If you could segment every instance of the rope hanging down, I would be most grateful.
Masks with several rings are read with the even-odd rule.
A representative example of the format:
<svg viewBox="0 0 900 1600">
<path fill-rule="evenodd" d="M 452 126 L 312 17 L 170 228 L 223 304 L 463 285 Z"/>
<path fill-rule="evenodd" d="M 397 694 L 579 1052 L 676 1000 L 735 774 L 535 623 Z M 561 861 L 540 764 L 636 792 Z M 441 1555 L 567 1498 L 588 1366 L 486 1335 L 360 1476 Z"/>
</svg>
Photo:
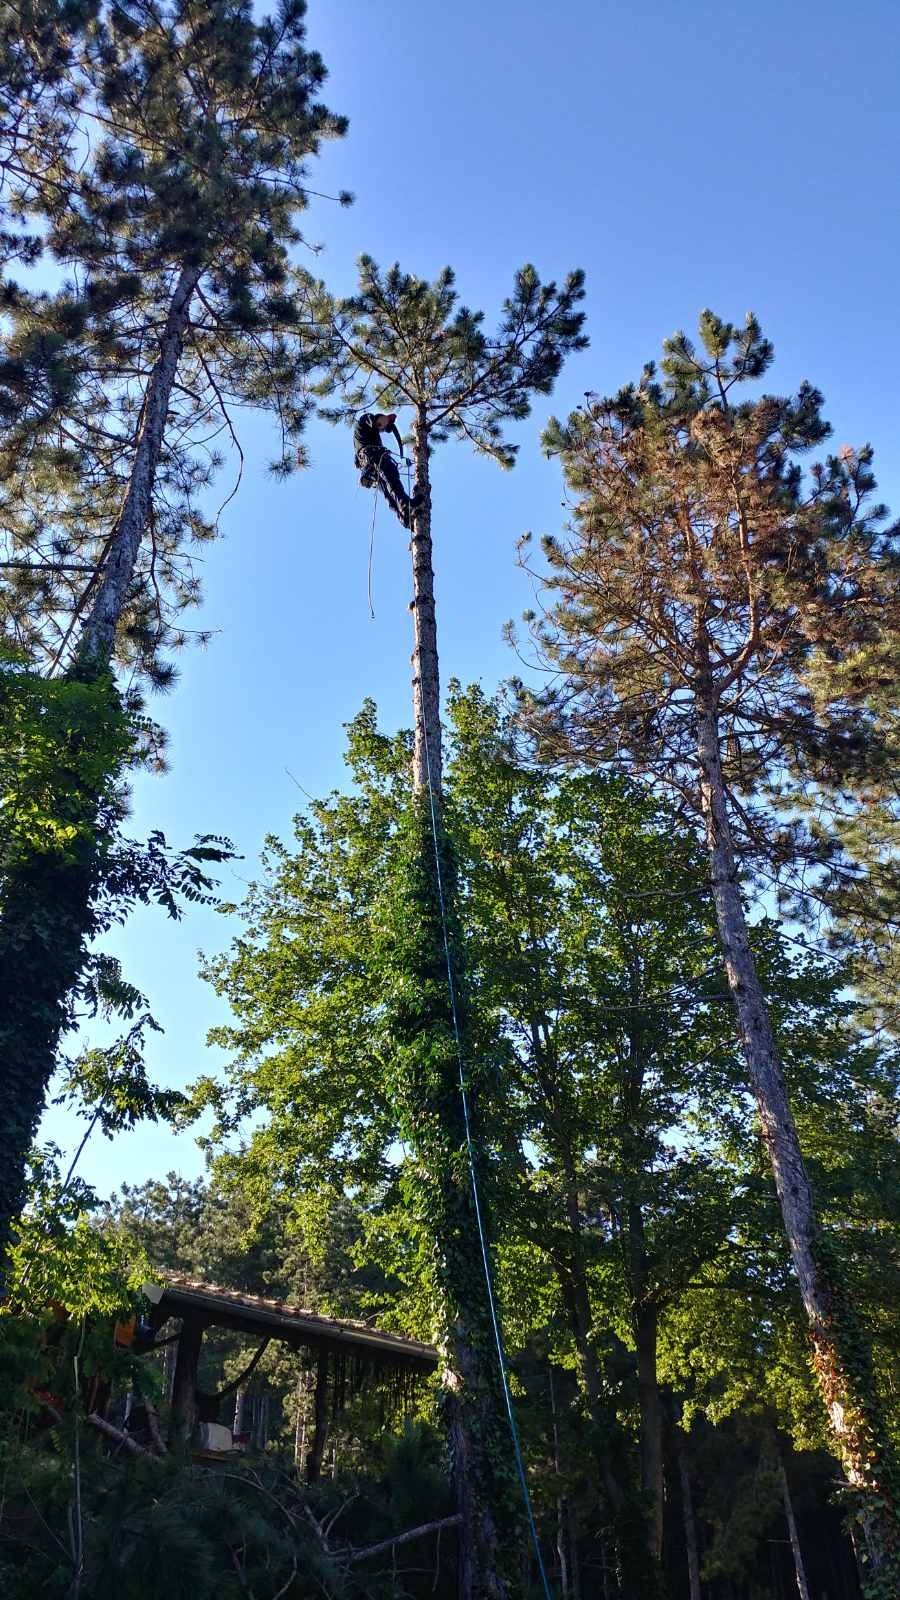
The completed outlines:
<svg viewBox="0 0 900 1600">
<path fill-rule="evenodd" d="M 424 739 L 431 822 L 446 968 L 458 1070 L 459 1085 L 471 1187 L 489 1309 L 506 1409 L 518 1476 L 545 1600 L 553 1600 L 541 1550 L 524 1464 L 508 1378 L 506 1357 L 502 1339 L 487 1241 L 481 1207 L 465 1077 L 464 1062 L 449 942 L 449 936 L 441 869 L 439 839 L 431 771 L 430 746 L 427 731 Z"/>
</svg>

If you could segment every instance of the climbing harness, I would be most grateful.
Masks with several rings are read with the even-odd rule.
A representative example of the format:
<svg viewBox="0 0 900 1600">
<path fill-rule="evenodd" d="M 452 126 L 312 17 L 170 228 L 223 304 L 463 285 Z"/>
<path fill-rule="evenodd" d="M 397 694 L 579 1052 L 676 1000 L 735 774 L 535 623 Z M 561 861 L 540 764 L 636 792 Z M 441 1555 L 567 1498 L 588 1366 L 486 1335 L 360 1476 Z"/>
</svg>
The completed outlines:
<svg viewBox="0 0 900 1600">
<path fill-rule="evenodd" d="M 522 1454 L 519 1432 L 513 1407 L 489 1253 L 479 1194 L 474 1147 L 465 1077 L 464 1060 L 450 950 L 447 916 L 441 869 L 439 840 L 431 766 L 429 741 L 426 730 L 424 739 L 432 835 L 448 987 L 457 1059 L 458 1077 L 470 1181 L 489 1309 L 516 1468 L 545 1600 L 553 1600 L 541 1549 Z"/>
</svg>

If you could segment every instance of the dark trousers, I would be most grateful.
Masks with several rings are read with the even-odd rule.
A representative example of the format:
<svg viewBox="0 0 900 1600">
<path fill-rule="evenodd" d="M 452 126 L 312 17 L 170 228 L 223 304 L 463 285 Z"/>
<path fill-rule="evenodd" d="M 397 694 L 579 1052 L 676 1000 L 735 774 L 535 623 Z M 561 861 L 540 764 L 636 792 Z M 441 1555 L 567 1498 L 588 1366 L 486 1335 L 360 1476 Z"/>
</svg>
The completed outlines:
<svg viewBox="0 0 900 1600">
<path fill-rule="evenodd" d="M 411 528 L 411 502 L 403 486 L 397 465 L 389 452 L 368 452 L 358 451 L 354 462 L 360 470 L 360 481 L 364 486 L 378 488 L 404 527 Z"/>
</svg>

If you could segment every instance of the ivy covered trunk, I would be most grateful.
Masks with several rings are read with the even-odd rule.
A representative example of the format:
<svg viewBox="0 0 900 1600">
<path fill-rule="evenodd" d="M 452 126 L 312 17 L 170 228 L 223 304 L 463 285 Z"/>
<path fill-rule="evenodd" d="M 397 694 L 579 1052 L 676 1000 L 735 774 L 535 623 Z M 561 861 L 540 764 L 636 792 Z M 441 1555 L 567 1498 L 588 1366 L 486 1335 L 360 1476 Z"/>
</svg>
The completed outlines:
<svg viewBox="0 0 900 1600">
<path fill-rule="evenodd" d="M 3 1063 L 0 1102 L 0 1295 L 5 1285 L 5 1263 L 13 1228 L 25 1201 L 25 1163 L 43 1108 L 46 1089 L 55 1067 L 60 1036 L 69 1025 L 71 999 L 95 925 L 93 901 L 103 863 L 102 817 L 111 774 L 117 771 L 126 747 L 126 724 L 111 676 L 103 671 L 91 682 L 52 685 L 41 698 L 45 737 L 23 766 L 22 793 L 25 828 L 8 841 L 2 876 L 2 916 L 0 920 L 0 1059 Z"/>
<path fill-rule="evenodd" d="M 442 827 L 439 689 L 431 545 L 427 433 L 420 417 L 415 435 L 420 506 L 412 530 L 415 636 L 413 684 L 415 723 L 414 791 L 399 850 L 390 921 L 391 1031 L 398 1057 L 397 1096 L 404 1136 L 414 1150 L 413 1207 L 421 1237 L 429 1249 L 455 1495 L 461 1515 L 459 1591 L 462 1600 L 482 1600 L 507 1593 L 503 1574 L 514 1570 L 519 1533 L 513 1448 L 505 1412 L 500 1369 L 487 1289 L 460 1084 L 462 1059 L 473 1118 L 478 1118 L 478 1066 L 466 1048 L 467 1027 L 458 956 L 461 941 L 455 916 L 456 874 L 452 850 Z"/>
<path fill-rule="evenodd" d="M 769 1155 L 789 1245 L 809 1325 L 813 1365 L 856 1507 L 864 1545 L 863 1579 L 865 1592 L 879 1599 L 900 1591 L 900 1534 L 897 1517 L 897 1471 L 877 1395 L 867 1338 L 840 1283 L 840 1273 L 818 1222 L 811 1187 L 787 1093 L 783 1069 L 754 960 L 739 885 L 722 768 L 717 704 L 711 691 L 699 697 L 697 727 L 701 791 L 716 917 L 729 987 L 764 1140 Z"/>
<path fill-rule="evenodd" d="M 44 823 L 11 852 L 2 877 L 3 913 L 0 923 L 0 1040 L 4 1077 L 0 1109 L 0 1262 L 6 1258 L 12 1227 L 23 1205 L 25 1164 L 56 1063 L 60 1037 L 68 1024 L 70 997 L 80 975 L 95 926 L 93 899 L 102 865 L 104 802 L 114 805 L 113 789 L 127 755 L 127 724 L 109 668 L 119 619 L 127 600 L 148 518 L 169 403 L 200 268 L 191 266 L 180 271 L 160 341 L 160 349 L 147 386 L 127 492 L 109 542 L 99 582 L 74 661 L 64 681 L 72 703 L 71 720 L 52 752 L 44 786 L 34 799 Z"/>
</svg>

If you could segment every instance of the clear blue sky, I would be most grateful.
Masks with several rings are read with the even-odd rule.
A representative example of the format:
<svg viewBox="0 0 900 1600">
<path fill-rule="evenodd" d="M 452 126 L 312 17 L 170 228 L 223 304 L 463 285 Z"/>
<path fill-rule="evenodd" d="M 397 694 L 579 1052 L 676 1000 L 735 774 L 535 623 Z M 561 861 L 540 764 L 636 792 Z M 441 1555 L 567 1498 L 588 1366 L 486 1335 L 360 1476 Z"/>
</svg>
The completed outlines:
<svg viewBox="0 0 900 1600">
<path fill-rule="evenodd" d="M 824 390 L 837 443 L 873 441 L 883 496 L 900 508 L 897 287 L 900 246 L 900 9 L 894 0 L 718 0 L 561 0 L 549 7 L 531 1 L 309 0 L 309 40 L 329 65 L 328 103 L 351 118 L 350 134 L 315 166 L 311 187 L 357 194 L 350 211 L 315 200 L 306 234 L 326 247 L 318 266 L 334 290 L 351 290 L 359 251 L 424 275 L 452 263 L 464 301 L 495 315 L 517 265 L 531 259 L 545 277 L 586 269 L 591 348 L 568 365 L 554 396 L 517 430 L 521 461 L 510 475 L 447 445 L 434 464 L 438 613 L 444 674 L 494 685 L 514 668 L 500 628 L 530 601 L 513 555 L 520 532 L 559 530 L 563 516 L 558 468 L 541 460 L 537 438 L 548 413 L 568 411 L 588 388 L 606 391 L 635 376 L 671 330 L 692 327 L 705 304 L 734 320 L 755 309 L 778 350 L 773 384 L 787 389 L 806 376 Z M 388 728 L 409 724 L 410 582 L 404 533 L 380 505 L 375 528 L 374 621 L 369 620 L 366 577 L 372 497 L 356 487 L 347 433 L 316 425 L 308 434 L 313 469 L 283 484 L 266 478 L 267 424 L 251 418 L 242 432 L 249 463 L 239 495 L 223 514 L 224 539 L 207 553 L 203 624 L 216 631 L 207 651 L 185 653 L 180 685 L 153 708 L 171 733 L 170 773 L 135 784 L 134 833 L 160 826 L 174 843 L 205 830 L 230 834 L 246 858 L 223 878 L 224 895 L 238 899 L 267 832 L 287 833 L 301 797 L 285 769 L 314 795 L 342 782 L 343 725 L 372 694 Z M 145 988 L 166 1034 L 153 1043 L 151 1062 L 158 1079 L 180 1086 L 215 1062 L 204 1042 L 218 1003 L 196 974 L 196 949 L 221 949 L 236 927 L 210 911 L 191 911 L 177 928 L 154 912 L 139 913 L 114 941 L 131 979 Z M 88 1146 L 79 1170 L 105 1194 L 121 1182 L 203 1169 L 191 1135 L 150 1128 Z M 43 1132 L 70 1149 L 78 1126 L 52 1111 Z"/>
</svg>

